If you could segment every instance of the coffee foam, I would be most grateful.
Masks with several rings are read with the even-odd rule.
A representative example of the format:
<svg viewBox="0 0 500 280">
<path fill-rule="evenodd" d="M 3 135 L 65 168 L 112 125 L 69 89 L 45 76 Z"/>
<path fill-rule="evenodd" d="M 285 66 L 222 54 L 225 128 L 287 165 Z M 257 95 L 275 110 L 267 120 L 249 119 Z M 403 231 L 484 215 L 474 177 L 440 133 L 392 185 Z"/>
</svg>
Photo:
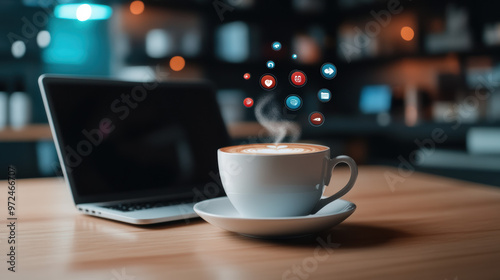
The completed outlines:
<svg viewBox="0 0 500 280">
<path fill-rule="evenodd" d="M 272 144 L 254 144 L 234 146 L 222 148 L 221 149 L 222 152 L 232 153 L 247 154 L 301 154 L 312 153 L 326 150 L 329 148 L 321 146 L 304 144 L 297 144 L 294 143 L 290 144 L 280 144 L 276 145 Z"/>
</svg>

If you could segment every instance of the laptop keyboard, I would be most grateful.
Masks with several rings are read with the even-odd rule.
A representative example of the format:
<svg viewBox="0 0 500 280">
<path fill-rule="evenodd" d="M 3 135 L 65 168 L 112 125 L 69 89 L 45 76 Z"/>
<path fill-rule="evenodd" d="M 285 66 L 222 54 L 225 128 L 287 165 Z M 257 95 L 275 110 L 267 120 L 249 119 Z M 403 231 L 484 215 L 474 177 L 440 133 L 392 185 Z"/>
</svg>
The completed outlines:
<svg viewBox="0 0 500 280">
<path fill-rule="evenodd" d="M 114 210 L 125 212 L 136 211 L 155 208 L 170 206 L 172 206 L 194 202 L 192 201 L 178 201 L 167 200 L 163 201 L 158 201 L 144 202 L 122 203 L 112 205 L 102 206 L 102 207 Z"/>
</svg>

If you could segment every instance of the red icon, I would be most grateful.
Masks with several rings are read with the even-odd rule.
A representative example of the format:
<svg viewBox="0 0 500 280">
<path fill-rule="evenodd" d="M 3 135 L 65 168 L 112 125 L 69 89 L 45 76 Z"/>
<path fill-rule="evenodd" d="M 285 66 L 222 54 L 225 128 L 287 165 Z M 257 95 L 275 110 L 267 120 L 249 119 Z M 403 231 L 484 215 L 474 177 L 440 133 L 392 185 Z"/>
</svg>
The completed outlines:
<svg viewBox="0 0 500 280">
<path fill-rule="evenodd" d="M 243 102 L 244 106 L 248 108 L 252 107 L 254 103 L 253 99 L 251 98 L 245 98 Z"/>
<path fill-rule="evenodd" d="M 251 76 L 250 73 L 245 73 L 243 76 L 245 80 L 249 80 Z"/>
<path fill-rule="evenodd" d="M 263 88 L 267 90 L 271 90 L 275 88 L 276 86 L 276 79 L 273 75 L 269 74 L 266 74 L 261 77 L 260 83 Z"/>
<path fill-rule="evenodd" d="M 311 125 L 316 126 L 321 126 L 324 122 L 324 117 L 322 113 L 318 112 L 312 112 L 309 117 L 309 122 L 310 120 Z"/>
<path fill-rule="evenodd" d="M 304 72 L 297 70 L 295 70 L 291 72 L 290 77 L 290 81 L 294 87 L 301 87 L 307 82 L 307 78 Z"/>
</svg>

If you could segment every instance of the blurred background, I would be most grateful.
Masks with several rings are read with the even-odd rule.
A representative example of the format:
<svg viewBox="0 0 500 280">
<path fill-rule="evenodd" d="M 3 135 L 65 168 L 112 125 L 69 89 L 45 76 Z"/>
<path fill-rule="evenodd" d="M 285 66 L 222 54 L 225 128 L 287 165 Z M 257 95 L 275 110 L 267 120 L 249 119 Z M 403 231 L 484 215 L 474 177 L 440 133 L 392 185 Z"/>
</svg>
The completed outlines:
<svg viewBox="0 0 500 280">
<path fill-rule="evenodd" d="M 277 99 L 292 93 L 300 95 L 304 105 L 296 113 L 283 109 L 283 119 L 297 122 L 302 128 L 301 141 L 318 142 L 331 146 L 334 154 L 348 154 L 361 164 L 382 164 L 500 186 L 500 17 L 493 1 L 299 0 L 285 1 L 229 0 L 146 0 L 142 1 L 28 0 L 1 0 L 0 5 L 0 166 L 16 165 L 19 177 L 39 177 L 59 175 L 56 155 L 37 83 L 38 76 L 43 73 L 112 77 L 127 80 L 146 80 L 209 79 L 218 87 L 217 95 L 223 115 L 235 144 L 265 141 L 265 136 L 255 118 L 253 108 L 243 107 L 243 98 L 250 97 L 257 101 L 264 93 L 259 84 L 259 76 L 272 72 L 278 80 Z M 287 80 L 292 69 L 304 70 L 308 79 L 307 85 L 300 89 L 293 88 Z M 328 61 L 336 65 L 338 74 L 332 81 L 320 76 L 321 65 Z M 323 112 L 326 122 L 320 127 L 310 126 L 307 116 L 314 111 Z M 318 101 L 317 93 L 323 87 L 332 92 L 332 100 L 325 103 Z M 282 50 L 273 52 L 271 46 L 274 41 L 282 42 Z M 269 59 L 277 65 L 272 71 L 265 66 Z M 245 73 L 251 73 L 250 81 L 242 78 Z M 6 172 L 0 172 L 0 178 L 5 178 Z"/>
</svg>

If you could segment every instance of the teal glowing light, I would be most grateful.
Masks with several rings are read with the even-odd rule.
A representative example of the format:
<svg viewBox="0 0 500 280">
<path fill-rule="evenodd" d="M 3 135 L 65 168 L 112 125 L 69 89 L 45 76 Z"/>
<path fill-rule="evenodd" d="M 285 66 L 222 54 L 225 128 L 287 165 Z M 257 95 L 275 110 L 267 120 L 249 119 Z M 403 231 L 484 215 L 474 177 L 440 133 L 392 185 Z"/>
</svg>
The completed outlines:
<svg viewBox="0 0 500 280">
<path fill-rule="evenodd" d="M 112 8 L 106 5 L 90 4 L 62 4 L 55 7 L 54 14 L 57 18 L 66 19 L 73 19 L 81 21 L 92 20 L 104 20 L 109 18 L 112 14 Z"/>
</svg>

